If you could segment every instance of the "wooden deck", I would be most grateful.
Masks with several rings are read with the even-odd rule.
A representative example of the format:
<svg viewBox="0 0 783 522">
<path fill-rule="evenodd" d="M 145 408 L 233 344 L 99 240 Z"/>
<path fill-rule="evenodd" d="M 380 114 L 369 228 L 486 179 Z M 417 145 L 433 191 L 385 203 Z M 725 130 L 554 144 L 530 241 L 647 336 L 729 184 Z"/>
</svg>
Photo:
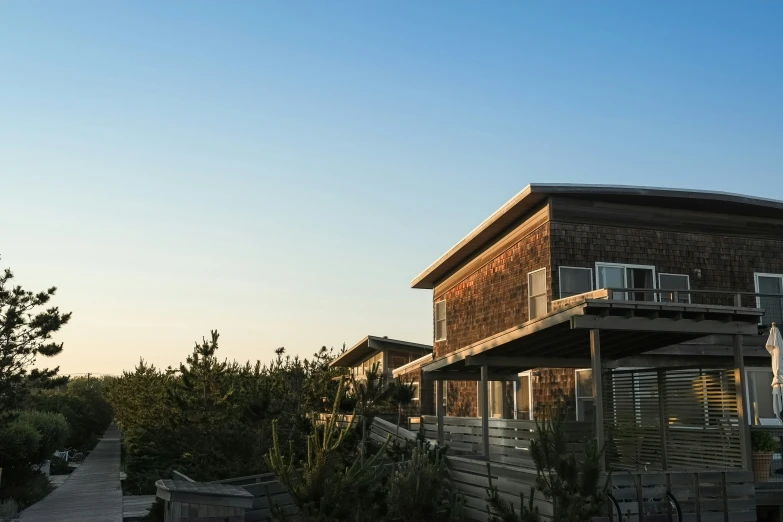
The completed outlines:
<svg viewBox="0 0 783 522">
<path fill-rule="evenodd" d="M 112 424 L 96 447 L 89 455 L 81 466 L 75 470 L 65 482 L 41 501 L 23 511 L 19 519 L 22 522 L 123 522 L 123 503 L 119 472 L 120 468 L 120 433 L 116 426 Z"/>
</svg>

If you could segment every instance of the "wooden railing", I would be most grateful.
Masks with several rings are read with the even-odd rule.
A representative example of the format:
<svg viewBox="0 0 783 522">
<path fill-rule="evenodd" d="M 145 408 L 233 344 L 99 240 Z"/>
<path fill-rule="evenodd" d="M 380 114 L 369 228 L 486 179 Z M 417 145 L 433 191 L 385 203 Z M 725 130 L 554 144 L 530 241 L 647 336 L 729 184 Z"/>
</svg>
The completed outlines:
<svg viewBox="0 0 783 522">
<path fill-rule="evenodd" d="M 776 449 L 774 451 L 762 452 L 758 452 L 754 451 L 752 455 L 752 462 L 754 477 L 757 487 L 764 488 L 770 487 L 779 489 L 783 487 L 783 425 L 771 426 L 751 426 L 751 433 L 762 434 L 775 442 Z"/>
<path fill-rule="evenodd" d="M 536 421 L 501 419 L 489 419 L 489 460 L 493 462 L 509 464 L 525 468 L 535 469 L 529 451 L 531 439 L 535 437 Z M 481 419 L 472 417 L 444 417 L 444 444 L 450 448 L 449 454 L 481 455 L 483 450 Z M 569 449 L 579 455 L 584 453 L 584 442 L 592 436 L 592 427 L 589 422 L 563 422 L 563 427 L 567 434 L 571 443 Z M 424 434 L 427 439 L 438 440 L 437 416 L 423 416 Z"/>
</svg>

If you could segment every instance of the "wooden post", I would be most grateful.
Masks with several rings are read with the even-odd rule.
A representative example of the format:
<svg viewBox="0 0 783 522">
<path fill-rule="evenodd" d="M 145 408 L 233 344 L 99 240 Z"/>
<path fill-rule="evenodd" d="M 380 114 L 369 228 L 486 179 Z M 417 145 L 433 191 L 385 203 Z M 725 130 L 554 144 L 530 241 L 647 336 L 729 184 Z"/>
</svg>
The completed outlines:
<svg viewBox="0 0 783 522">
<path fill-rule="evenodd" d="M 513 394 L 513 383 L 506 381 L 501 381 L 502 399 L 502 404 L 503 408 L 502 415 L 504 419 L 513 419 L 513 396 L 511 401 L 507 400 L 507 395 L 508 389 L 510 386 Z"/>
<path fill-rule="evenodd" d="M 665 406 L 666 399 L 665 388 L 664 370 L 660 369 L 657 372 L 658 399 L 661 446 L 661 461 L 663 470 L 668 470 L 668 449 L 667 445 L 668 433 L 668 420 L 666 415 Z M 667 473 L 667 488 L 668 486 L 669 475 Z"/>
<path fill-rule="evenodd" d="M 747 470 L 751 470 L 751 456 L 750 433 L 745 397 L 745 369 L 743 353 L 743 336 L 737 333 L 734 337 L 734 351 L 735 373 L 736 396 L 740 436 L 740 442 L 742 457 L 743 469 Z"/>
<path fill-rule="evenodd" d="M 442 448 L 444 445 L 444 422 L 445 412 L 444 397 L 445 388 L 447 385 L 447 381 L 440 379 L 436 380 L 435 404 L 437 419 L 437 429 L 438 443 Z"/>
<path fill-rule="evenodd" d="M 489 412 L 488 389 L 488 366 L 484 364 L 481 368 L 481 382 L 479 391 L 480 397 L 479 403 L 481 408 L 482 428 L 482 442 L 483 456 L 485 460 L 489 460 Z"/>
<path fill-rule="evenodd" d="M 591 355 L 593 392 L 595 413 L 594 417 L 595 429 L 595 438 L 599 451 L 603 450 L 605 445 L 604 428 L 604 407 L 603 398 L 602 375 L 601 353 L 600 344 L 600 333 L 599 329 L 590 329 L 590 349 Z M 604 453 L 604 457 L 601 461 L 601 471 L 606 470 L 605 461 L 606 457 Z"/>
</svg>

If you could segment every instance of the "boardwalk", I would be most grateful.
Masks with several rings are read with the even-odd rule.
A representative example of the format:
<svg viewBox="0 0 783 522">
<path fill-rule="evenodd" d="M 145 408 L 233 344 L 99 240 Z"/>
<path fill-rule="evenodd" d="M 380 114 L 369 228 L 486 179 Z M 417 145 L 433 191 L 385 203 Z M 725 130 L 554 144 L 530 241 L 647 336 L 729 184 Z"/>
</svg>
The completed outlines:
<svg viewBox="0 0 783 522">
<path fill-rule="evenodd" d="M 65 482 L 44 499 L 24 511 L 18 519 L 22 522 L 122 522 L 123 502 L 119 473 L 120 465 L 120 435 L 116 426 L 112 425 L 106 432 L 103 438 L 81 466 L 77 468 Z"/>
</svg>

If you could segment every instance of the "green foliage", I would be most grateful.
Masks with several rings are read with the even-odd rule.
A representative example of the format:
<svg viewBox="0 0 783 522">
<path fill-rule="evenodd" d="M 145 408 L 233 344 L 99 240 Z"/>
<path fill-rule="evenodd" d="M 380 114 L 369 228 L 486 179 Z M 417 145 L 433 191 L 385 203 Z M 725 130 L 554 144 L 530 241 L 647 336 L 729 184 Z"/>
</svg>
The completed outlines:
<svg viewBox="0 0 783 522">
<path fill-rule="evenodd" d="M 219 336 L 214 331 L 210 338 L 198 343 L 183 365 L 161 371 L 142 360 L 133 372 L 128 372 L 106 384 L 105 395 L 112 407 L 123 434 L 126 473 L 125 492 L 133 494 L 153 494 L 155 480 L 168 475 L 175 469 L 201 481 L 206 481 L 267 472 L 264 458 L 272 443 L 271 421 L 278 420 L 278 437 L 285 446 L 291 441 L 302 456 L 305 437 L 312 431 L 308 413 L 324 410 L 334 399 L 338 384 L 333 378 L 344 373 L 343 369 L 329 367 L 335 353 L 323 348 L 310 359 L 286 356 L 283 349 L 276 350 L 276 357 L 269 365 L 229 362 L 218 358 Z"/>
<path fill-rule="evenodd" d="M 5 424 L 0 430 L 0 467 L 4 468 L 21 463 L 30 463 L 30 459 L 38 450 L 40 446 L 42 436 L 31 424 L 24 422 L 20 422 L 16 419 Z M 6 475 L 5 480 L 8 480 Z"/>
<path fill-rule="evenodd" d="M 0 502 L 0 522 L 6 522 L 11 520 L 15 518 L 18 512 L 19 507 L 17 502 L 12 499 L 7 499 Z"/>
<path fill-rule="evenodd" d="M 70 428 L 70 435 L 63 446 L 75 448 L 81 451 L 87 451 L 93 448 L 112 420 L 113 414 L 111 407 L 104 397 L 104 392 L 107 385 L 114 378 L 72 377 L 66 385 L 50 389 L 41 389 L 33 390 L 25 402 L 25 408 L 63 414 Z"/>
<path fill-rule="evenodd" d="M 10 284 L 14 277 L 10 269 L 5 269 L 0 276 L 0 412 L 5 412 L 18 407 L 24 399 L 29 387 L 60 384 L 65 381 L 56 378 L 58 369 L 32 369 L 38 356 L 51 357 L 61 352 L 63 345 L 51 341 L 52 335 L 70 320 L 71 313 L 61 313 L 57 307 L 44 308 L 57 291 L 55 287 L 36 293 Z"/>
<path fill-rule="evenodd" d="M 414 448 L 410 459 L 398 464 L 389 480 L 387 500 L 390 520 L 398 520 L 402 522 L 437 521 L 461 520 L 463 516 L 464 498 L 458 495 L 451 486 L 448 477 L 444 453 L 438 449 L 430 450 L 426 444 L 419 442 Z"/>
<path fill-rule="evenodd" d="M 3 498 L 15 500 L 20 510 L 39 501 L 49 494 L 53 489 L 49 482 L 48 478 L 44 474 L 34 470 L 29 466 L 20 466 L 16 467 L 3 469 L 3 480 L 1 493 Z"/>
<path fill-rule="evenodd" d="M 403 407 L 410 405 L 414 399 L 415 391 L 412 384 L 404 382 L 399 377 L 390 385 L 389 399 L 392 404 L 396 406 L 397 412 L 397 437 L 399 434 L 399 428 L 401 420 Z"/>
<path fill-rule="evenodd" d="M 777 451 L 780 446 L 771 433 L 764 431 L 751 431 L 751 443 L 753 452 L 764 453 L 773 453 Z"/>
<path fill-rule="evenodd" d="M 34 411 L 23 411 L 18 413 L 16 420 L 13 423 L 25 424 L 31 426 L 35 431 L 39 433 L 40 437 L 36 449 L 30 448 L 31 451 L 25 457 L 30 463 L 37 464 L 49 459 L 57 448 L 62 448 L 69 435 L 70 430 L 64 416 L 53 413 Z"/>
<path fill-rule="evenodd" d="M 535 488 L 531 487 L 529 498 L 527 504 L 525 502 L 524 493 L 519 491 L 521 512 L 517 513 L 513 503 L 504 500 L 500 495 L 497 487 L 492 484 L 490 465 L 488 462 L 487 467 L 489 482 L 489 487 L 487 490 L 487 508 L 488 522 L 539 522 L 541 517 L 537 506 L 534 506 Z"/>
<path fill-rule="evenodd" d="M 536 437 L 531 442 L 531 455 L 537 470 L 537 486 L 545 498 L 553 503 L 554 519 L 563 522 L 584 522 L 599 514 L 606 500 L 609 486 L 608 476 L 601 485 L 601 464 L 602 452 L 592 440 L 585 444 L 585 459 L 579 462 L 571 448 L 560 416 L 553 416 L 552 420 L 544 420 L 542 424 L 537 424 Z"/>
<path fill-rule="evenodd" d="M 267 465 L 277 476 L 291 496 L 303 522 L 320 522 L 350 520 L 376 521 L 382 514 L 378 499 L 380 492 L 377 477 L 377 467 L 380 463 L 385 450 L 385 444 L 372 457 L 365 459 L 360 453 L 349 467 L 343 467 L 340 452 L 341 447 L 352 427 L 347 427 L 341 430 L 337 428 L 338 411 L 342 396 L 342 380 L 335 397 L 331 416 L 324 427 L 319 427 L 313 417 L 311 434 L 306 439 L 306 457 L 300 460 L 295 452 L 293 443 L 289 442 L 287 455 L 282 452 L 276 420 L 273 424 L 273 444 L 265 459 Z M 289 518 L 278 506 L 273 506 L 271 512 L 273 520 L 281 521 Z"/>
</svg>

